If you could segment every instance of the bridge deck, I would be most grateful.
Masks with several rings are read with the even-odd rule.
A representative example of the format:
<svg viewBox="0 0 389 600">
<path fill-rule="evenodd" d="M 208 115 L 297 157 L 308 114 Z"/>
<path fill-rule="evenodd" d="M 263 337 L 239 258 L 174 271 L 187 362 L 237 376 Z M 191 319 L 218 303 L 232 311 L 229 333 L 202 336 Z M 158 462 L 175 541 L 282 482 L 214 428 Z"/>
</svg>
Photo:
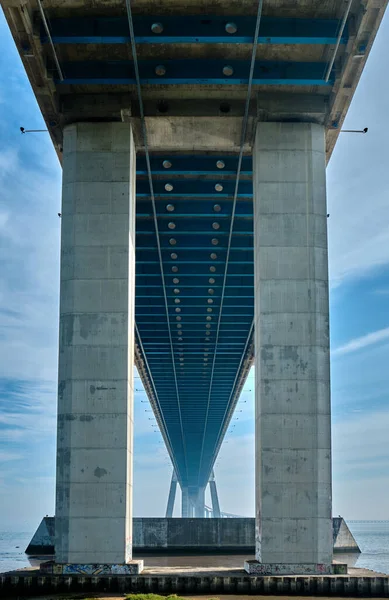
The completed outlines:
<svg viewBox="0 0 389 600">
<path fill-rule="evenodd" d="M 44 7 L 59 64 L 58 68 L 36 1 L 0 0 L 56 149 L 61 159 L 63 126 L 74 121 L 132 120 L 138 148 L 137 171 L 136 264 L 136 362 L 182 484 L 205 486 L 253 357 L 253 227 L 251 141 L 253 120 L 308 120 L 327 126 L 327 159 L 330 156 L 386 6 L 386 0 L 367 0 L 352 4 L 343 34 L 337 40 L 348 3 L 337 0 L 264 0 L 243 160 L 234 216 L 233 210 L 242 117 L 246 98 L 257 5 L 250 0 L 185 0 L 172 0 L 162 3 L 146 0 L 135 0 L 132 5 L 139 69 L 150 151 L 156 213 L 153 209 L 143 143 L 139 128 L 140 107 L 136 95 L 134 59 L 131 50 L 125 1 L 45 0 Z M 187 130 L 192 130 L 192 139 L 185 143 Z M 330 63 L 339 41 L 332 69 Z"/>
</svg>

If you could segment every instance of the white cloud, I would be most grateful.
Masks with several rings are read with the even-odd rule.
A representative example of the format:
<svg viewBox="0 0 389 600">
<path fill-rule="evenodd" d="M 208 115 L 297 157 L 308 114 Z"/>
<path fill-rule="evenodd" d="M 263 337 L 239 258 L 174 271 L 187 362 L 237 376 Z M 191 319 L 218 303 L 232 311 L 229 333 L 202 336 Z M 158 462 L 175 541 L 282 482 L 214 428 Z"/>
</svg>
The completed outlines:
<svg viewBox="0 0 389 600">
<path fill-rule="evenodd" d="M 377 268 L 389 264 L 389 190 L 386 179 L 386 173 L 378 163 L 373 163 L 368 172 L 364 170 L 365 153 L 361 153 L 357 156 L 351 156 L 350 161 L 355 160 L 356 164 L 360 164 L 360 173 L 346 175 L 332 179 L 331 165 L 329 169 L 328 188 L 329 211 L 331 215 L 329 222 L 329 257 L 330 277 L 332 285 L 338 285 L 350 279 L 365 276 Z M 349 148 L 349 143 L 340 138 L 332 160 L 337 160 L 340 165 L 344 165 Z M 389 158 L 389 151 L 380 142 L 379 138 L 370 144 L 373 153 L 380 153 L 382 162 L 387 162 Z"/>
<path fill-rule="evenodd" d="M 248 434 L 228 436 L 227 441 L 222 447 L 215 468 L 215 475 L 219 496 L 220 507 L 223 512 L 244 516 L 254 516 L 255 512 L 255 440 L 253 432 Z"/>
<path fill-rule="evenodd" d="M 389 327 L 388 327 L 365 335 L 354 339 L 344 345 L 337 348 L 332 351 L 332 356 L 342 355 L 347 354 L 360 350 L 377 343 L 385 341 L 389 339 Z"/>
<path fill-rule="evenodd" d="M 388 440 L 389 422 L 389 410 L 380 410 L 382 411 L 366 412 L 353 416 L 349 415 L 343 420 L 333 424 L 333 456 L 339 467 L 348 469 L 350 465 L 358 464 L 362 470 L 365 463 L 369 463 L 373 459 L 377 460 L 381 457 L 389 460 L 389 444 Z M 376 466 L 379 468 L 379 461 Z"/>
<path fill-rule="evenodd" d="M 0 230 L 4 228 L 8 221 L 9 215 L 7 212 L 0 212 Z"/>
<path fill-rule="evenodd" d="M 388 441 L 389 419 L 389 411 L 385 410 L 353 416 L 349 415 L 346 419 L 333 425 L 333 462 L 334 514 L 339 514 L 350 519 L 388 519 L 387 504 L 382 500 L 389 496 L 389 479 L 387 475 L 389 464 L 389 446 Z"/>
<path fill-rule="evenodd" d="M 10 474 L 4 473 L 3 482 L 0 478 L 0 494 L 1 500 L 0 527 L 2 531 L 30 532 L 31 537 L 37 528 L 43 516 L 47 514 L 52 515 L 54 510 L 55 483 L 54 478 L 37 477 L 23 478 L 19 481 L 13 482 L 10 486 Z"/>
<path fill-rule="evenodd" d="M 0 151 L 0 181 L 4 180 L 4 178 L 17 168 L 18 162 L 17 152 L 14 148 Z"/>
<path fill-rule="evenodd" d="M 36 526 L 43 513 L 53 512 L 56 416 L 58 302 L 59 222 L 57 215 L 60 198 L 60 168 L 54 152 L 48 142 L 26 139 L 20 135 L 2 137 L 6 121 L 0 118 L 0 142 L 4 143 L 0 150 L 0 345 L 0 458 L 2 462 L 0 488 L 0 521 L 8 527 L 11 521 L 19 526 L 25 518 Z M 53 474 L 46 481 L 47 474 Z"/>
<path fill-rule="evenodd" d="M 60 167 L 53 162 L 54 170 L 37 170 L 20 161 L 16 150 L 10 149 L 0 153 L 0 248 L 2 260 L 0 286 L 0 378 L 49 381 L 54 382 L 56 378 L 57 362 L 58 298 L 59 266 L 59 226 L 57 213 L 60 197 Z"/>
<path fill-rule="evenodd" d="M 17 453 L 5 451 L 0 451 L 0 463 L 9 461 L 18 460 L 22 458 L 22 455 Z"/>
<path fill-rule="evenodd" d="M 366 135 L 352 134 L 340 134 L 327 171 L 328 209 L 330 275 L 333 285 L 339 285 L 343 282 L 368 275 L 376 269 L 389 264 L 389 174 L 387 166 L 389 159 L 389 148 L 387 142 L 387 131 L 388 119 L 386 109 L 389 99 L 389 83 L 382 80 L 381 74 L 388 62 L 386 49 L 389 21 L 387 17 L 382 23 L 374 44 L 367 64 L 350 107 L 344 129 L 359 129 L 365 126 L 369 126 L 369 131 Z"/>
</svg>

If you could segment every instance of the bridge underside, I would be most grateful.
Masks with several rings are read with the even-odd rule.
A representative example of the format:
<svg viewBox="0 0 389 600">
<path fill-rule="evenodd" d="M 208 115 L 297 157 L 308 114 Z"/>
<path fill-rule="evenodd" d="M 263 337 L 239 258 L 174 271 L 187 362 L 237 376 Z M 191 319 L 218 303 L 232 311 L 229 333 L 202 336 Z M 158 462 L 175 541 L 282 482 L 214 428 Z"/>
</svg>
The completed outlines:
<svg viewBox="0 0 389 600">
<path fill-rule="evenodd" d="M 328 313 L 326 254 L 325 158 L 329 159 L 386 6 L 386 0 L 366 0 L 362 2 L 265 0 L 262 6 L 247 0 L 221 2 L 167 0 L 162 5 L 148 0 L 120 1 L 0 0 L 64 170 L 62 224 L 61 313 L 57 507 L 57 562 L 126 563 L 131 555 L 131 457 L 123 460 L 123 449 L 132 452 L 132 351 L 178 477 L 189 496 L 203 493 L 254 356 L 254 339 L 256 335 L 258 480 L 257 521 L 262 510 L 262 541 L 257 530 L 257 557 L 264 562 L 277 563 L 324 564 L 329 568 L 331 500 L 329 428 Z M 120 490 L 122 507 L 110 514 L 110 536 L 120 540 L 112 551 L 96 551 L 89 518 L 106 518 L 91 500 L 99 482 L 109 477 L 114 489 L 104 492 L 109 507 Z M 111 451 L 111 466 L 94 465 L 97 436 L 103 462 Z M 309 498 L 309 523 L 301 524 L 301 497 Z M 299 539 L 305 550 L 295 554 L 284 540 Z M 90 469 L 77 470 L 92 450 Z M 116 419 L 126 420 L 127 428 L 122 431 Z M 282 549 L 270 545 L 282 539 Z"/>
<path fill-rule="evenodd" d="M 205 487 L 221 442 L 252 359 L 253 306 L 253 241 L 252 164 L 251 157 L 244 157 L 243 171 L 234 220 L 233 234 L 230 238 L 234 191 L 238 159 L 236 155 L 223 153 L 193 154 L 176 154 L 170 152 L 152 156 L 156 213 L 154 218 L 143 157 L 137 159 L 136 316 L 138 346 L 147 361 L 147 378 L 154 384 L 153 404 L 170 444 L 181 484 L 185 487 Z M 162 281 L 158 244 L 161 252 L 163 275 Z M 227 252 L 229 256 L 227 277 L 225 271 Z M 166 191 L 166 186 L 172 186 L 172 191 Z"/>
</svg>

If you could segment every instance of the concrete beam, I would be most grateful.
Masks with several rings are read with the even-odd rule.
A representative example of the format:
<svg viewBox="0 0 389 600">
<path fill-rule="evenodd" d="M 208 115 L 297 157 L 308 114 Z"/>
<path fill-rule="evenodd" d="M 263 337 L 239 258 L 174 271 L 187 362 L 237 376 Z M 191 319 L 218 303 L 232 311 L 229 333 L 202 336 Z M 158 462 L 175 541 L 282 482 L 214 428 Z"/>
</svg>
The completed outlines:
<svg viewBox="0 0 389 600">
<path fill-rule="evenodd" d="M 242 123 L 242 117 L 221 117 L 217 119 L 210 117 L 145 117 L 148 139 L 149 151 L 173 151 L 177 152 L 194 151 L 206 151 L 239 152 Z M 130 120 L 132 124 L 137 149 L 143 149 L 143 142 L 139 120 L 131 116 Z M 253 130 L 254 119 L 250 117 L 244 151 L 249 151 L 251 147 L 251 137 Z"/>
<path fill-rule="evenodd" d="M 258 94 L 257 99 L 257 112 L 259 120 L 264 121 L 286 122 L 294 120 L 302 122 L 311 122 L 323 125 L 327 119 L 329 108 L 329 95 L 285 93 L 278 93 Z"/>
</svg>

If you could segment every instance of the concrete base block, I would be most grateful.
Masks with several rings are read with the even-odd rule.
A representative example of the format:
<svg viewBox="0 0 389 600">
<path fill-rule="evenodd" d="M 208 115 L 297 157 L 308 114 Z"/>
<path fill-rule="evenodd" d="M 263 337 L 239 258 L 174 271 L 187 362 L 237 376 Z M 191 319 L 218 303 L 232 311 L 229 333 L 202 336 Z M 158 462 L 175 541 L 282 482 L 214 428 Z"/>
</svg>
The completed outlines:
<svg viewBox="0 0 389 600">
<path fill-rule="evenodd" d="M 41 563 L 40 568 L 41 572 L 46 574 L 65 575 L 88 575 L 92 576 L 111 575 L 139 575 L 144 569 L 144 560 L 132 560 L 125 564 L 60 564 L 52 561 Z"/>
<path fill-rule="evenodd" d="M 341 564 L 332 565 L 308 563 L 301 564 L 285 563 L 261 563 L 255 560 L 248 560 L 244 562 L 244 570 L 250 575 L 328 575 L 336 573 L 337 574 L 347 574 L 347 565 Z"/>
</svg>

